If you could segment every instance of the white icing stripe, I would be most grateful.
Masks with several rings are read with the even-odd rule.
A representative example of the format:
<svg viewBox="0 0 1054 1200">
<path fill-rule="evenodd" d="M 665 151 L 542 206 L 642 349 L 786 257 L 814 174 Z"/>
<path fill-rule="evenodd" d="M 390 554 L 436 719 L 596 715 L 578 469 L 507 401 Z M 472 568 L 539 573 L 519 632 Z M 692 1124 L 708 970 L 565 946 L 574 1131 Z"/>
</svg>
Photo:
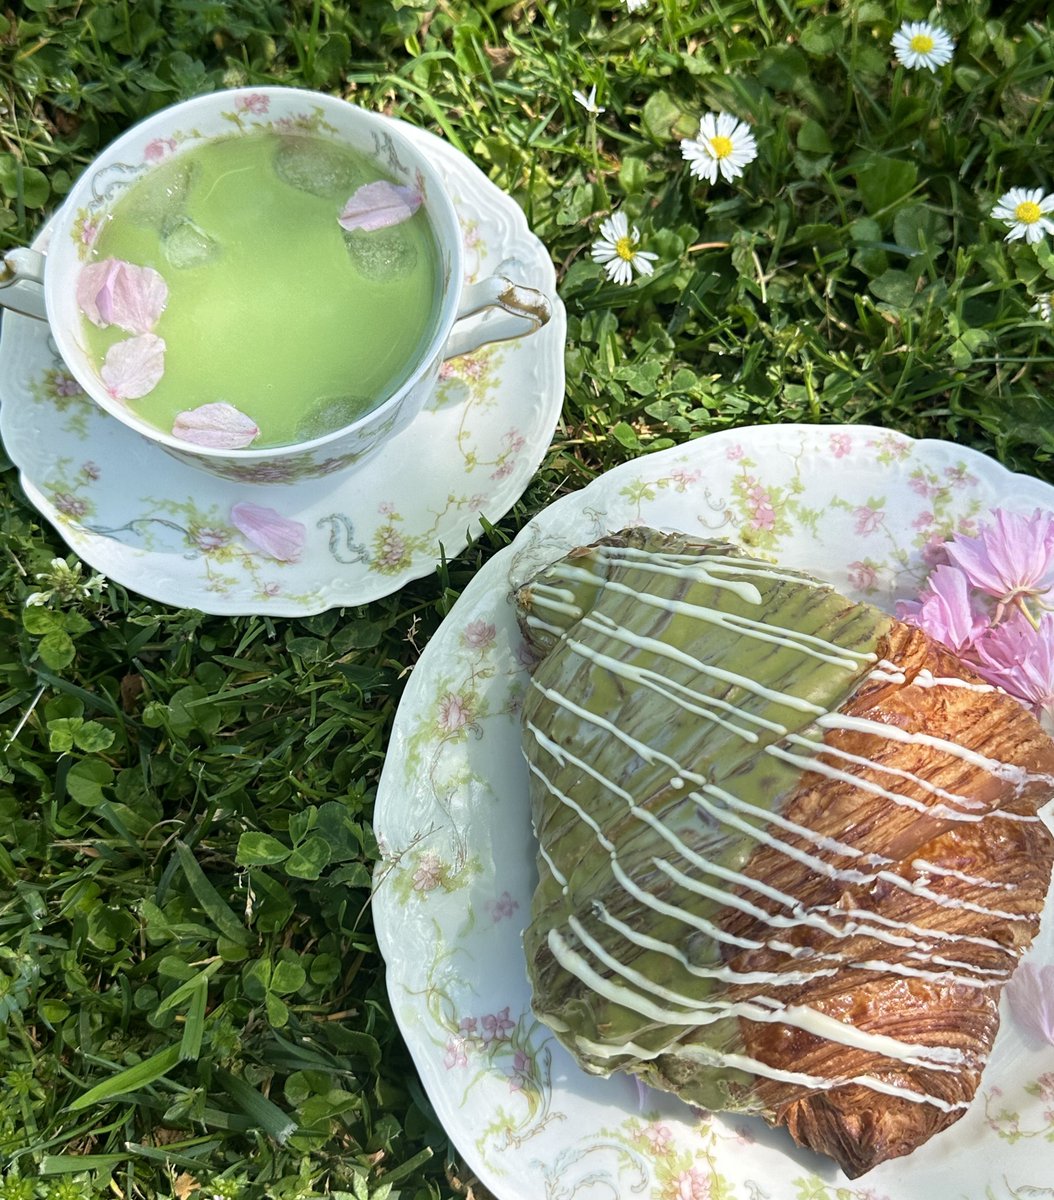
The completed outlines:
<svg viewBox="0 0 1054 1200">
<path fill-rule="evenodd" d="M 803 584 L 816 589 L 827 586 L 814 578 L 787 568 L 779 568 L 748 557 L 730 556 L 707 552 L 705 556 L 708 570 L 713 574 L 726 573 Z M 627 560 L 637 563 L 656 559 L 667 562 L 693 567 L 700 562 L 700 553 L 678 553 L 667 551 L 654 551 L 628 546 L 594 546 L 591 552 L 599 563 L 605 564 Z"/>
<path fill-rule="evenodd" d="M 733 1017 L 768 1024 L 784 1024 L 832 1042 L 910 1065 L 935 1070 L 955 1070 L 963 1066 L 967 1056 L 954 1047 L 922 1045 L 868 1032 L 825 1015 L 808 1006 L 780 1005 L 774 1010 L 749 1001 L 738 1002 L 716 1000 L 699 1003 L 652 981 L 618 961 L 595 942 L 591 945 L 582 936 L 581 923 L 572 916 L 570 924 L 577 938 L 611 971 L 639 987 L 646 987 L 654 996 L 685 1008 L 683 1013 L 662 1006 L 633 988 L 614 982 L 591 967 L 583 955 L 573 949 L 557 929 L 549 930 L 548 945 L 551 953 L 563 969 L 574 975 L 589 988 L 612 1003 L 665 1025 L 705 1026 Z"/>
<path fill-rule="evenodd" d="M 728 1067 L 781 1082 L 791 1083 L 816 1091 L 829 1091 L 848 1084 L 859 1084 L 879 1093 L 897 1097 L 916 1103 L 928 1103 L 946 1112 L 963 1110 L 969 1107 L 969 1102 L 948 1102 L 943 1099 L 902 1087 L 868 1076 L 862 1076 L 850 1079 L 813 1076 L 772 1067 L 747 1055 L 720 1053 L 709 1048 L 678 1044 L 678 1039 L 673 1039 L 662 1047 L 651 1050 L 632 1041 L 616 1044 L 598 1043 L 577 1035 L 574 1042 L 585 1053 L 597 1059 L 611 1059 L 625 1057 L 644 1061 L 657 1059 L 677 1045 L 677 1057 L 692 1059 L 703 1066 Z"/>
<path fill-rule="evenodd" d="M 1016 884 L 971 875 L 955 869 L 943 867 L 921 858 L 912 859 L 912 867 L 919 872 L 952 877 L 970 885 L 985 888 L 1013 891 L 1017 890 Z"/>
<path fill-rule="evenodd" d="M 853 657 L 837 644 L 770 624 L 686 601 L 654 595 L 645 591 L 633 588 L 616 580 L 608 579 L 604 585 L 605 590 L 615 594 L 629 596 L 642 604 L 681 616 L 686 616 L 766 643 L 778 645 L 849 670 L 858 670 L 859 658 Z M 595 581 L 596 576 L 585 568 L 561 567 L 553 572 L 561 579 Z"/>
<path fill-rule="evenodd" d="M 907 936 L 898 936 L 886 932 L 863 912 L 863 922 L 847 921 L 843 911 L 803 906 L 795 897 L 769 887 L 752 877 L 720 866 L 698 855 L 652 813 L 634 804 L 631 794 L 610 781 L 600 772 L 556 743 L 530 721 L 525 724 L 540 747 L 562 765 L 570 763 L 587 774 L 623 801 L 634 817 L 649 824 L 673 849 L 703 873 L 730 881 L 773 900 L 794 914 L 794 918 L 783 917 L 769 912 L 724 889 L 716 889 L 687 879 L 668 864 L 655 859 L 655 865 L 690 890 L 694 890 L 728 907 L 739 909 L 770 927 L 789 928 L 807 924 L 837 938 L 865 936 L 906 949 L 932 948 L 932 938 L 942 936 L 957 940 L 956 935 L 937 930 L 923 930 L 885 919 L 878 924 L 904 930 Z M 826 871 L 855 882 L 873 883 L 880 876 L 841 871 L 797 851 L 809 865 L 817 863 Z M 974 978 L 959 976 L 949 977 L 948 972 L 932 972 L 932 982 L 957 982 L 967 986 L 983 986 Z M 550 794 L 565 803 L 566 798 L 536 763 L 529 768 L 545 785 Z M 749 834 L 777 846 L 782 845 L 762 832 L 733 818 Z M 610 842 L 603 838 L 596 823 L 590 820 L 590 826 L 615 863 L 617 855 Z M 690 793 L 689 798 L 716 815 L 716 809 L 697 793 Z M 835 924 L 823 915 L 829 912 L 844 923 Z M 721 790 L 708 785 L 708 789 L 722 796 Z M 922 942 L 911 934 L 921 934 Z M 894 964 L 884 964 L 894 971 Z"/>
</svg>

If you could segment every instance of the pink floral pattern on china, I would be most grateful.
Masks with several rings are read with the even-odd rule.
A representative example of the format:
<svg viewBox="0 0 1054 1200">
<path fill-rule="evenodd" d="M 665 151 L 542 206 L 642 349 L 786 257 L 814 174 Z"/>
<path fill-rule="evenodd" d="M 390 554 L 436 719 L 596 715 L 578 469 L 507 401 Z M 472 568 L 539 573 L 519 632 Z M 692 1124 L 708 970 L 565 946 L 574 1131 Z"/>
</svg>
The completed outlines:
<svg viewBox="0 0 1054 1200">
<path fill-rule="evenodd" d="M 553 322 L 530 339 L 486 348 L 446 363 L 425 411 L 376 456 L 362 461 L 353 451 L 309 466 L 287 458 L 232 466 L 230 482 L 213 478 L 142 445 L 92 405 L 50 346 L 45 332 L 14 316 L 6 322 L 0 357 L 0 414 L 6 446 L 19 469 L 27 494 L 77 553 L 110 578 L 164 601 L 209 611 L 305 615 L 328 607 L 367 602 L 433 570 L 442 552 L 453 556 L 481 527 L 481 518 L 496 522 L 519 497 L 549 443 L 563 397 L 564 313 L 558 302 Z M 431 135 L 404 125 L 402 132 L 430 155 L 451 191 L 468 251 L 467 276 L 493 273 L 507 257 L 525 263 L 530 281 L 551 294 L 556 284 L 548 252 L 529 231 L 520 209 L 463 156 Z M 231 522 L 231 508 L 246 499 L 304 527 L 301 554 L 279 559 Z M 267 121 L 275 115 L 250 95 L 240 96 L 226 118 L 233 123 Z M 207 438 L 214 424 L 239 426 L 224 413 L 189 416 Z M 84 211 L 76 234 L 87 250 L 97 231 Z M 413 493 L 404 487 L 406 461 L 417 463 Z M 308 127 L 315 118 L 309 112 L 296 117 L 297 128 Z M 165 155 L 174 147 L 158 145 L 144 154 Z"/>
<path fill-rule="evenodd" d="M 567 550 L 625 525 L 648 524 L 739 541 L 759 554 L 820 574 L 846 592 L 891 610 L 897 598 L 916 594 L 929 574 L 933 547 L 956 532 L 975 530 L 993 507 L 1054 510 L 1054 489 L 949 443 L 918 441 L 870 427 L 761 427 L 715 435 L 626 464 L 546 509 L 480 571 L 425 649 L 403 695 L 378 793 L 375 825 L 381 854 L 373 907 L 394 1007 L 436 1113 L 497 1200 L 576 1200 L 635 1195 L 662 1200 L 926 1200 L 937 1194 L 1009 1199 L 1047 1193 L 1054 1169 L 1054 1016 L 1030 997 L 1054 971 L 1054 919 L 1049 919 L 1023 970 L 1021 995 L 1030 1020 L 1004 1007 L 1004 1024 L 975 1102 L 959 1123 L 905 1160 L 892 1160 L 854 1183 L 795 1148 L 786 1135 L 748 1117 L 701 1113 L 623 1077 L 597 1078 L 581 1072 L 545 1028 L 532 1022 L 520 932 L 530 913 L 534 854 L 517 720 L 529 665 L 510 602 L 511 589 Z M 500 1054 L 481 1038 L 480 1017 L 506 1008 L 516 1030 Z"/>
</svg>

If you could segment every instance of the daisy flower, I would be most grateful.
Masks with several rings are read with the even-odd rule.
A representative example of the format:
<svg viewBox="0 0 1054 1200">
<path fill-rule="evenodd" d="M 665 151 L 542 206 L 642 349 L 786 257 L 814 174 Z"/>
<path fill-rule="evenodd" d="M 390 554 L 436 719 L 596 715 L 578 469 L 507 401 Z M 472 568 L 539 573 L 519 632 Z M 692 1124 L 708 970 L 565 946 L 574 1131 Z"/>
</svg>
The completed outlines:
<svg viewBox="0 0 1054 1200">
<path fill-rule="evenodd" d="M 1054 194 L 1044 195 L 1040 188 L 1032 189 L 1015 188 L 1002 195 L 990 216 L 1011 225 L 1005 240 L 1010 241 L 1023 238 L 1030 244 L 1038 243 L 1046 233 L 1054 233 L 1054 224 L 1046 215 L 1054 211 Z"/>
<path fill-rule="evenodd" d="M 647 7 L 649 0 L 624 0 L 625 6 L 627 10 L 631 14 L 642 10 Z"/>
<path fill-rule="evenodd" d="M 572 93 L 573 97 L 585 110 L 589 115 L 596 116 L 605 112 L 605 108 L 596 104 L 596 85 L 593 85 L 587 97 L 583 90 L 574 89 Z"/>
<path fill-rule="evenodd" d="M 643 276 L 653 274 L 652 262 L 659 256 L 639 249 L 640 233 L 636 225 L 630 229 L 626 215 L 619 211 L 603 221 L 600 227 L 600 238 L 593 244 L 591 251 L 593 260 L 603 265 L 610 280 L 622 285 L 630 284 L 634 271 Z"/>
<path fill-rule="evenodd" d="M 694 139 L 681 140 L 682 155 L 689 162 L 691 174 L 715 184 L 719 171 L 723 178 L 730 181 L 742 174 L 744 167 L 757 157 L 756 142 L 747 125 L 729 114 L 723 112 L 718 114 L 708 113 L 702 117 L 698 134 Z"/>
<path fill-rule="evenodd" d="M 1041 320 L 1049 322 L 1054 312 L 1054 292 L 1049 292 L 1038 295 L 1035 304 L 1031 306 L 1030 312 L 1037 314 Z"/>
<path fill-rule="evenodd" d="M 890 40 L 897 60 L 904 66 L 912 69 L 923 68 L 933 71 L 951 61 L 955 45 L 954 41 L 942 27 L 925 22 L 904 22 Z"/>
</svg>

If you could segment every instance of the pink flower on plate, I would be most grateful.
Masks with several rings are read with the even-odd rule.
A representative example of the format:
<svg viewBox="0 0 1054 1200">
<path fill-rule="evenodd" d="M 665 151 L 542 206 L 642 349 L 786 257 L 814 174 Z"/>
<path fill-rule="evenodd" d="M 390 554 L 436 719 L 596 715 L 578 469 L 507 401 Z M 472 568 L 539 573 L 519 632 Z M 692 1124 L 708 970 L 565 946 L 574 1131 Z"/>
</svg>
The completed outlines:
<svg viewBox="0 0 1054 1200">
<path fill-rule="evenodd" d="M 1044 593 L 1054 585 L 1054 514 L 1037 509 L 1030 515 L 998 509 L 993 511 L 994 523 L 980 526 L 978 537 L 956 535 L 946 546 L 948 557 L 964 571 L 973 586 L 995 597 L 1001 606 Z"/>
<path fill-rule="evenodd" d="M 467 1066 L 467 1058 L 465 1042 L 461 1037 L 455 1037 L 448 1042 L 445 1049 L 444 1064 L 448 1070 Z"/>
<path fill-rule="evenodd" d="M 673 1135 L 669 1126 L 663 1123 L 654 1123 L 647 1126 L 644 1131 L 644 1136 L 649 1143 L 652 1153 L 658 1155 L 665 1154 L 673 1145 Z"/>
<path fill-rule="evenodd" d="M 991 682 L 1001 687 L 1030 708 L 1049 727 L 1054 725 L 1054 613 L 1044 613 L 1036 629 L 1020 611 L 1014 611 L 1010 618 L 988 630 L 976 645 L 980 673 Z"/>
<path fill-rule="evenodd" d="M 296 562 L 302 556 L 307 531 L 302 523 L 284 517 L 274 509 L 247 502 L 238 502 L 230 508 L 230 521 L 251 544 L 277 560 L 285 562 Z"/>
<path fill-rule="evenodd" d="M 163 339 L 151 333 L 145 333 L 116 343 L 109 348 L 100 369 L 100 376 L 108 394 L 114 400 L 125 401 L 138 399 L 152 391 L 163 376 L 166 345 Z"/>
<path fill-rule="evenodd" d="M 462 635 L 465 645 L 473 649 L 484 649 L 493 643 L 496 635 L 496 627 L 494 623 L 478 619 L 467 624 Z"/>
<path fill-rule="evenodd" d="M 484 1015 L 482 1019 L 483 1036 L 485 1041 L 494 1041 L 507 1040 L 516 1023 L 509 1017 L 510 1009 L 507 1005 L 498 1013 Z"/>
<path fill-rule="evenodd" d="M 852 445 L 850 435 L 844 432 L 831 434 L 829 438 L 829 445 L 832 456 L 836 458 L 843 458 L 851 452 Z"/>
<path fill-rule="evenodd" d="M 337 219 L 342 228 L 349 231 L 360 230 L 370 232 L 394 226 L 409 220 L 423 203 L 423 196 L 412 188 L 382 180 L 360 186 L 349 198 Z"/>
<path fill-rule="evenodd" d="M 519 908 L 519 904 L 506 889 L 497 900 L 488 903 L 488 908 L 495 923 L 512 916 Z"/>
<path fill-rule="evenodd" d="M 455 693 L 447 693 L 440 699 L 438 722 L 439 727 L 443 730 L 450 733 L 458 731 L 471 722 L 471 702 L 460 695 Z"/>
<path fill-rule="evenodd" d="M 1006 994 L 1013 1017 L 1020 1026 L 1039 1039 L 1054 1044 L 1054 964 L 1040 966 L 1028 961 L 1019 964 L 1006 987 Z"/>
<path fill-rule="evenodd" d="M 156 162 L 175 151 L 177 143 L 173 138 L 154 138 L 144 147 L 143 156 L 147 162 Z"/>
<path fill-rule="evenodd" d="M 693 1166 L 689 1171 L 682 1172 L 676 1182 L 675 1200 L 710 1200 L 711 1192 L 709 1172 L 700 1167 Z"/>
<path fill-rule="evenodd" d="M 948 565 L 940 565 L 932 572 L 918 601 L 898 601 L 895 612 L 898 618 L 921 629 L 957 654 L 969 649 L 988 626 L 987 616 L 978 610 L 971 592 L 968 579 L 962 571 Z"/>
<path fill-rule="evenodd" d="M 742 459 L 744 455 L 743 447 L 738 443 L 731 446 L 726 449 L 726 459 L 733 462 Z"/>
<path fill-rule="evenodd" d="M 877 509 L 865 505 L 857 507 L 854 511 L 854 530 L 857 535 L 868 536 L 875 532 L 885 523 L 885 513 Z"/>
<path fill-rule="evenodd" d="M 698 482 L 701 477 L 701 472 L 698 470 L 688 470 L 684 468 L 677 468 L 672 471 L 670 476 L 673 481 L 678 492 L 685 492 L 689 486 Z"/>
<path fill-rule="evenodd" d="M 875 567 L 868 562 L 859 560 L 849 564 L 848 569 L 848 581 L 855 590 L 868 593 L 874 589 L 877 581 L 877 573 Z"/>
<path fill-rule="evenodd" d="M 529 1055 L 521 1050 L 517 1050 L 514 1055 L 512 1068 L 506 1072 L 510 1080 L 509 1089 L 513 1092 L 522 1092 L 533 1083 L 533 1063 Z"/>
<path fill-rule="evenodd" d="M 444 871 L 443 864 L 438 855 L 433 852 L 426 852 L 420 856 L 412 878 L 413 890 L 420 892 L 429 892 L 441 885 Z"/>
<path fill-rule="evenodd" d="M 235 102 L 235 106 L 238 111 L 255 115 L 265 115 L 269 109 L 269 97 L 261 93 L 253 93 L 248 95 L 239 96 Z"/>
<path fill-rule="evenodd" d="M 259 435 L 259 428 L 254 421 L 231 404 L 224 402 L 213 402 L 177 414 L 172 427 L 173 435 L 189 443 L 217 449 L 234 449 L 247 447 Z"/>
<path fill-rule="evenodd" d="M 85 264 L 78 277 L 76 295 L 77 304 L 91 322 L 101 328 L 116 325 L 130 333 L 143 334 L 152 331 L 165 308 L 168 297 L 168 288 L 163 277 L 154 268 L 139 266 L 119 259 L 109 258 Z"/>
</svg>

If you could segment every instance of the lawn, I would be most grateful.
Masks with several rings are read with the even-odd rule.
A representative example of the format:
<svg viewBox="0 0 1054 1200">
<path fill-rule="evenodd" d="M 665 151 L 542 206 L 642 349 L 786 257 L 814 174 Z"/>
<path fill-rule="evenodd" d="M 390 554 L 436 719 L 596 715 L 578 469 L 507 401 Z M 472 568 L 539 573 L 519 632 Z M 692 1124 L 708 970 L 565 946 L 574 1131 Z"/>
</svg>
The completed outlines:
<svg viewBox="0 0 1054 1200">
<path fill-rule="evenodd" d="M 621 463 L 715 432 L 763 423 L 869 424 L 976 448 L 1016 470 L 1054 483 L 1054 239 L 1020 237 L 992 211 L 1012 189 L 1052 191 L 1054 41 L 1039 2 L 921 5 L 870 0 L 841 5 L 780 0 L 521 1 L 335 0 L 24 0 L 0 15 L 0 235 L 6 248 L 29 241 L 95 153 L 140 118 L 181 99 L 219 88 L 284 84 L 333 93 L 439 134 L 514 198 L 551 255 L 568 318 L 566 399 L 555 435 L 520 501 L 464 551 L 383 600 L 300 618 L 211 616 L 146 600 L 81 566 L 22 493 L 16 469 L 3 458 L 0 642 L 0 1200 L 101 1197 L 440 1197 L 485 1195 L 437 1122 L 394 1023 L 371 917 L 372 808 L 391 724 L 411 667 L 475 572 L 545 506 Z M 744 123 L 728 135 L 738 151 L 749 128 L 757 153 L 711 183 L 683 155 L 706 114 L 727 112 Z M 955 41 L 951 61 L 932 69 L 898 65 L 889 42 L 903 21 L 935 19 Z M 654 255 L 620 283 L 590 252 L 613 213 L 625 215 L 628 252 Z"/>
</svg>

